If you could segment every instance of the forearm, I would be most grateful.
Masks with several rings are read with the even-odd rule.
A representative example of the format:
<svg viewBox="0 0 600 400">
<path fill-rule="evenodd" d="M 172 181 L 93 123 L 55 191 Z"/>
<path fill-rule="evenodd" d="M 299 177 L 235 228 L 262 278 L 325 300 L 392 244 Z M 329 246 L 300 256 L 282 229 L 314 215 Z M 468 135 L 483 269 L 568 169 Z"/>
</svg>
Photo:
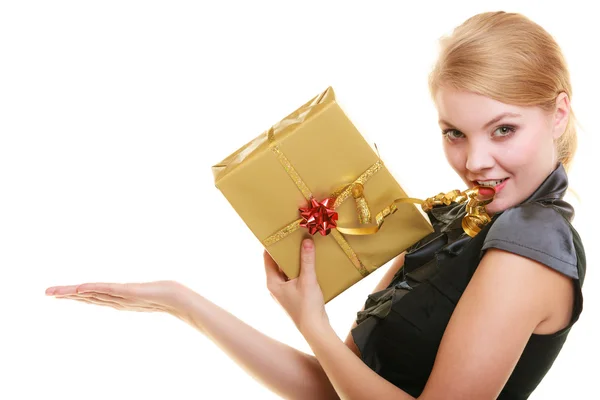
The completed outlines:
<svg viewBox="0 0 600 400">
<path fill-rule="evenodd" d="M 195 292 L 186 290 L 182 297 L 181 305 L 177 311 L 178 317 L 196 328 L 214 343 L 251 376 L 270 390 L 286 399 L 334 399 L 338 398 L 323 369 L 316 358 L 267 336 L 242 321 L 233 315 Z"/>
<path fill-rule="evenodd" d="M 308 332 L 303 332 L 305 337 L 341 400 L 393 399 L 398 400 L 414 400 L 414 398 L 377 374 L 372 370 L 349 349 L 338 337 L 330 325 L 316 325 Z"/>
</svg>

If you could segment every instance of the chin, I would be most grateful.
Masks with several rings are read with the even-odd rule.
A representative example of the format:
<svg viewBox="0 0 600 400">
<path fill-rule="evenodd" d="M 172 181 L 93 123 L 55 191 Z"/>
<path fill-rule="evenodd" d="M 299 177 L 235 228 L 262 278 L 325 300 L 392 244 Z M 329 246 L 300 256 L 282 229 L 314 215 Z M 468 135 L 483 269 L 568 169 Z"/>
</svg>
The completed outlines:
<svg viewBox="0 0 600 400">
<path fill-rule="evenodd" d="M 502 205 L 500 204 L 494 204 L 494 202 L 491 203 L 485 206 L 485 209 L 489 216 L 490 215 L 491 216 L 499 212 L 505 211 L 504 210 L 509 207 L 502 207 Z"/>
<path fill-rule="evenodd" d="M 496 213 L 498 213 L 504 211 L 509 208 L 515 205 L 517 205 L 512 203 L 501 198 L 500 199 L 496 199 L 489 204 L 485 206 L 486 211 L 490 216 Z"/>
</svg>

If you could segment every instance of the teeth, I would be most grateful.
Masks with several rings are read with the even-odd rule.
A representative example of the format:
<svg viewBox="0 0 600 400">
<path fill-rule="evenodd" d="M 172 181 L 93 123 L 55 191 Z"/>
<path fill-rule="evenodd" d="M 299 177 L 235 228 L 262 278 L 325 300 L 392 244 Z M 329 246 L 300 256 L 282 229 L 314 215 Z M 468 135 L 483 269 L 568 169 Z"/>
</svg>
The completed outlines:
<svg viewBox="0 0 600 400">
<path fill-rule="evenodd" d="M 502 180 L 486 181 L 477 181 L 477 183 L 481 186 L 494 187 L 497 185 L 498 185 L 504 181 L 506 179 L 500 179 Z"/>
</svg>

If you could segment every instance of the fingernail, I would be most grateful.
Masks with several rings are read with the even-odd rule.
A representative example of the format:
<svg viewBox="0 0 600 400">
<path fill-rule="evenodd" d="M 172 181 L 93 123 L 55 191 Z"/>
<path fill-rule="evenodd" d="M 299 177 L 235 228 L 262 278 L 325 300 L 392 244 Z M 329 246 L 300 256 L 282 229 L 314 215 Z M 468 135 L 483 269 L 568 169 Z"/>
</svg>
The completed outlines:
<svg viewBox="0 0 600 400">
<path fill-rule="evenodd" d="M 54 288 L 50 288 L 46 290 L 46 295 L 53 295 L 55 291 L 55 289 Z"/>
<path fill-rule="evenodd" d="M 313 246 L 313 241 L 310 239 L 305 239 L 303 242 L 303 248 L 306 250 L 312 250 Z"/>
</svg>

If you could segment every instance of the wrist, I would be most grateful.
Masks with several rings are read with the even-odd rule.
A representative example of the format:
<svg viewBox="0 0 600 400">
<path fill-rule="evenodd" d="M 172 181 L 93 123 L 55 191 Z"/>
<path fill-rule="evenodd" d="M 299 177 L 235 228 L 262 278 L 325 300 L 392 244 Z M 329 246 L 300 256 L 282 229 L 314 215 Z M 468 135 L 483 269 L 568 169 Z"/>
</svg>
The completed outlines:
<svg viewBox="0 0 600 400">
<path fill-rule="evenodd" d="M 310 329 L 307 329 L 303 335 L 316 358 L 319 359 L 334 349 L 336 343 L 341 342 L 341 340 L 330 325 L 320 324 L 321 325 L 316 325 Z"/>
<path fill-rule="evenodd" d="M 169 300 L 167 306 L 167 312 L 172 315 L 186 322 L 190 322 L 191 310 L 191 305 L 200 295 L 189 288 L 177 282 L 172 282 L 168 288 L 169 294 Z"/>
<path fill-rule="evenodd" d="M 332 334 L 337 336 L 330 324 L 328 319 L 319 319 L 314 322 L 305 326 L 301 331 L 302 334 L 309 343 L 312 341 L 328 336 Z"/>
</svg>

